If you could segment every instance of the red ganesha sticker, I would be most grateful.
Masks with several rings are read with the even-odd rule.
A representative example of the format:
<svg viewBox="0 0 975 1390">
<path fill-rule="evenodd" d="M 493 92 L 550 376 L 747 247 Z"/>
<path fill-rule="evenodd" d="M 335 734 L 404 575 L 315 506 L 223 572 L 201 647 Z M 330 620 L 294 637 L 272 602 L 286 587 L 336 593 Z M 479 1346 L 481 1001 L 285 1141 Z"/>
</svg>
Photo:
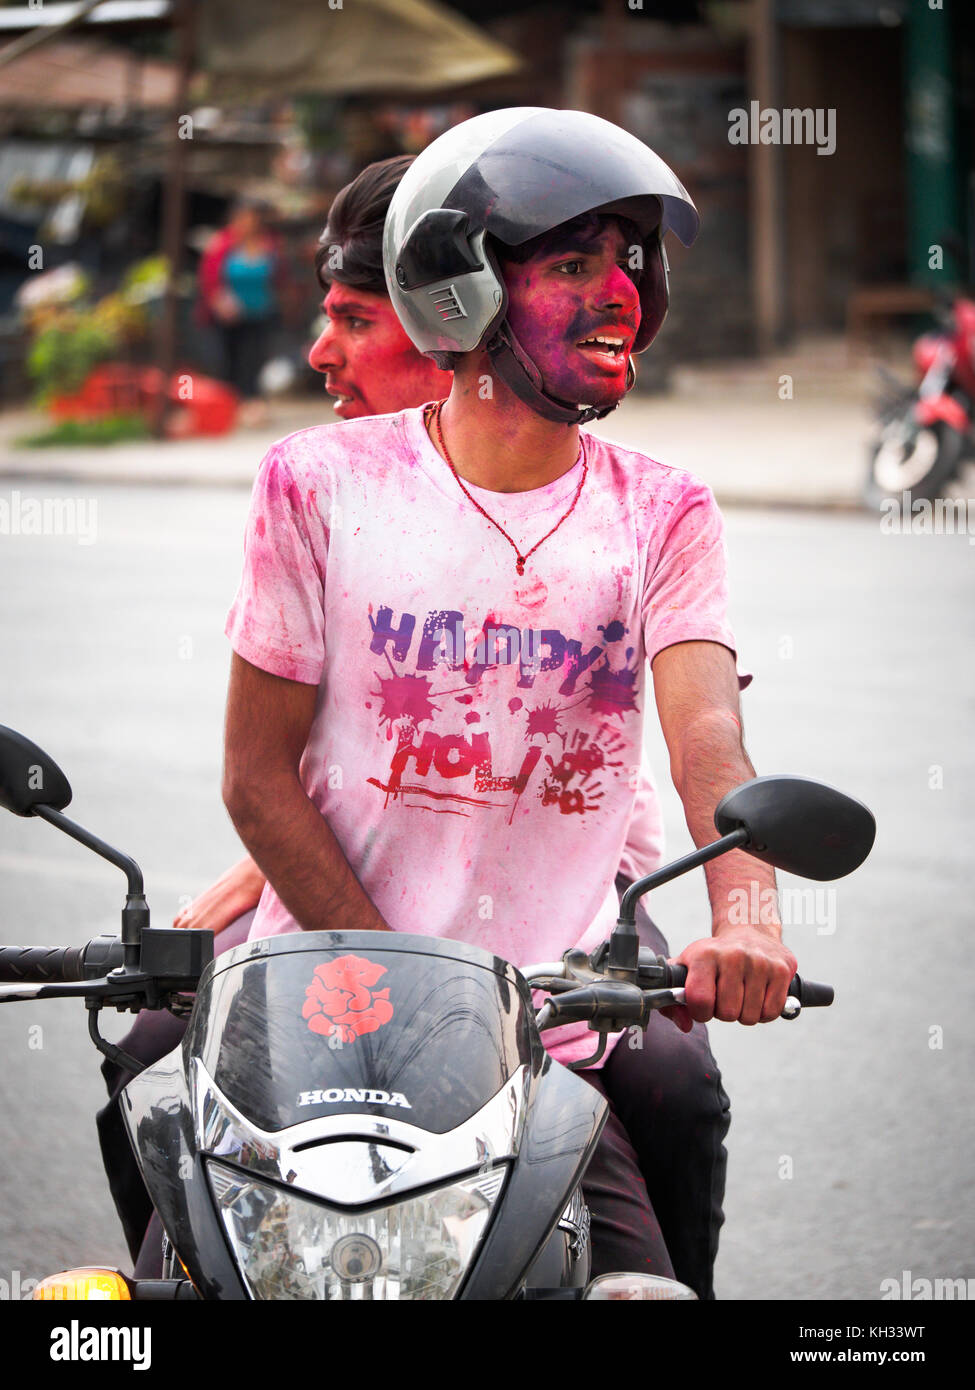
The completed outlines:
<svg viewBox="0 0 975 1390">
<path fill-rule="evenodd" d="M 350 954 L 316 966 L 312 983 L 306 988 L 306 1001 L 301 1012 L 312 1031 L 325 1036 L 337 1035 L 340 1043 L 352 1043 L 358 1037 L 375 1031 L 391 1020 L 394 1011 L 389 999 L 389 987 L 374 992 L 371 988 L 386 971 L 384 966 Z"/>
</svg>

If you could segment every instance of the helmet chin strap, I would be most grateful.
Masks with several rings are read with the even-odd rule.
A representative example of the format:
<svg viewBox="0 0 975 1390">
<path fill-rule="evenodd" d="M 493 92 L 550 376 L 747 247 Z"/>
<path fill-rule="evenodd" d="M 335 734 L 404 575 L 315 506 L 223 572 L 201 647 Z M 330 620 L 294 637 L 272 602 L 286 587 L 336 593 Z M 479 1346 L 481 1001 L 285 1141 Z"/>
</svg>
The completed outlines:
<svg viewBox="0 0 975 1390">
<path fill-rule="evenodd" d="M 620 403 L 600 408 L 593 406 L 575 406 L 555 398 L 543 389 L 541 373 L 521 345 L 505 320 L 485 346 L 491 361 L 501 378 L 513 393 L 532 410 L 549 420 L 570 425 L 606 418 Z M 635 369 L 630 359 L 627 374 L 627 391 L 635 383 Z"/>
</svg>

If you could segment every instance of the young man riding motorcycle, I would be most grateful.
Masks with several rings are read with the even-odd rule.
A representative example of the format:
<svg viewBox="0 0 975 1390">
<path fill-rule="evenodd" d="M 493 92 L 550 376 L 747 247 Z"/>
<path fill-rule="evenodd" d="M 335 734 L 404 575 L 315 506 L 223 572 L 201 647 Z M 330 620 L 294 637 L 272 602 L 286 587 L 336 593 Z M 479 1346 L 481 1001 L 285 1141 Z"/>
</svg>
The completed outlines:
<svg viewBox="0 0 975 1390">
<path fill-rule="evenodd" d="M 388 298 L 382 264 L 382 230 L 390 199 L 413 157 L 401 156 L 371 165 L 335 196 L 315 261 L 327 323 L 309 353 L 310 364 L 323 375 L 337 415 L 348 420 L 415 406 L 448 395 L 453 377 L 416 349 L 404 331 Z M 702 1024 L 686 1040 L 655 1015 L 648 1031 L 647 1056 L 654 1058 L 654 1125 L 651 1141 L 641 1152 L 643 1170 L 678 1276 L 705 1297 L 710 1286 L 713 1238 L 721 1219 L 725 1158 L 721 1141 L 727 1129 L 727 1102 Z M 248 855 L 178 914 L 174 925 L 213 930 L 218 954 L 244 940 L 266 880 Z M 97 1117 L 105 1163 L 128 1239 L 138 1253 L 149 1218 L 148 1197 L 121 1126 L 116 1097 L 130 1077 L 112 1062 L 102 1063 L 112 1100 Z M 662 863 L 662 825 L 655 787 L 643 772 L 616 883 L 620 892 L 634 879 L 652 871 Z M 125 1049 L 147 1065 L 177 1046 L 186 1024 L 167 1013 L 144 1011 L 124 1040 Z M 158 1273 L 159 1234 L 157 1222 L 136 1267 L 145 1278 Z M 637 917 L 643 943 L 666 955 L 667 944 L 640 906 Z"/>
<path fill-rule="evenodd" d="M 243 579 L 227 625 L 234 654 L 227 710 L 225 801 L 241 837 L 268 879 L 251 935 L 310 929 L 391 929 L 471 940 L 510 960 L 555 959 L 573 945 L 589 950 L 608 936 L 617 912 L 614 880 L 634 799 L 627 770 L 639 761 L 647 661 L 676 786 L 696 844 L 713 839 L 713 808 L 728 790 L 755 775 L 742 743 L 733 635 L 727 623 L 722 525 L 709 489 L 691 476 L 579 432 L 579 424 L 612 410 L 631 382 L 631 353 L 648 348 L 667 311 L 667 279 L 660 238 L 671 227 L 688 244 L 696 233 L 696 211 L 672 172 L 633 137 L 587 114 L 524 108 L 481 116 L 448 132 L 419 156 L 396 191 L 386 224 L 386 276 L 392 302 L 415 345 L 456 373 L 446 404 L 297 433 L 270 449 L 254 488 Z M 775 923 L 737 924 L 737 889 L 774 888 L 773 872 L 735 852 L 707 865 L 713 932 L 679 956 L 689 970 L 681 1027 L 713 1017 L 752 1024 L 779 1016 L 796 963 Z M 650 1122 L 643 1054 L 623 1041 L 587 1077 L 608 1095 L 614 1112 L 587 1179 L 597 1268 L 671 1271 L 640 1169 L 641 1125 Z M 570 1027 L 546 1040 L 558 1060 L 584 1060 L 592 1051 L 591 1034 Z"/>
<path fill-rule="evenodd" d="M 324 375 L 326 389 L 335 399 L 335 413 L 345 420 L 416 406 L 448 395 L 453 377 L 416 349 L 400 325 L 387 293 L 382 264 L 382 230 L 390 199 L 413 157 L 403 156 L 372 164 L 334 198 L 315 262 L 327 321 L 309 354 L 310 364 Z M 685 1036 L 656 1014 L 650 1020 L 645 1043 L 647 1086 L 653 1097 L 653 1124 L 640 1149 L 641 1168 L 678 1278 L 708 1297 L 723 1195 L 726 1157 L 722 1142 L 728 1127 L 728 1104 L 702 1023 Z M 245 939 L 266 879 L 248 855 L 178 914 L 174 925 L 213 930 L 218 954 Z M 99 1114 L 99 1131 L 107 1171 L 133 1254 L 139 1252 L 149 1218 L 148 1197 L 121 1126 L 117 1096 L 130 1077 L 112 1062 L 102 1063 L 112 1100 Z M 642 770 L 616 883 L 618 892 L 662 864 L 662 824 L 658 798 L 649 774 Z M 124 1040 L 124 1049 L 148 1065 L 177 1046 L 186 1025 L 165 1012 L 144 1011 Z M 141 1276 L 158 1274 L 160 1231 L 155 1221 L 136 1267 Z M 642 943 L 667 956 L 667 943 L 640 904 L 636 915 Z"/>
<path fill-rule="evenodd" d="M 335 412 L 345 420 L 412 407 L 448 394 L 452 378 L 416 349 L 403 330 L 388 297 L 382 265 L 382 229 L 389 202 L 412 157 L 402 156 L 370 166 L 335 198 L 316 258 L 318 275 L 326 294 L 323 306 L 329 320 L 310 353 L 310 363 L 326 377 L 326 388 L 336 399 Z M 686 1037 L 655 1013 L 641 1042 L 645 1092 L 652 1097 L 652 1107 L 638 1100 L 628 1127 L 640 1134 L 638 1149 L 641 1171 L 677 1277 L 704 1298 L 711 1295 L 714 1259 L 722 1214 L 726 1154 L 722 1142 L 728 1127 L 728 1102 L 703 1024 L 696 1024 Z M 239 941 L 264 888 L 265 878 L 248 855 L 176 917 L 176 926 L 207 928 L 219 933 L 217 951 Z M 648 772 L 641 771 L 616 883 L 618 893 L 662 864 L 662 819 L 657 793 Z M 642 943 L 661 955 L 670 955 L 667 943 L 640 903 L 637 914 Z M 163 1029 L 168 1040 L 171 1026 L 147 1014 L 138 1033 Z M 140 1041 L 130 1036 L 130 1051 Z"/>
<path fill-rule="evenodd" d="M 381 230 L 389 198 L 410 160 L 403 158 L 370 167 L 335 199 L 317 259 L 329 322 L 310 354 L 310 362 L 327 375 L 326 388 L 338 396 L 337 413 L 347 418 L 435 399 L 449 389 L 450 378 L 413 347 L 392 310 L 382 277 Z M 721 1141 L 727 1129 L 727 1102 L 701 1023 L 685 1038 L 655 1015 L 645 1038 L 645 1089 L 653 1098 L 651 1123 L 638 1146 L 642 1172 L 657 1210 L 678 1277 L 708 1297 L 721 1212 L 725 1156 Z M 218 939 L 218 950 L 240 938 L 238 915 L 255 906 L 265 881 L 253 861 L 246 858 L 177 918 L 178 925 L 201 925 L 220 932 L 233 922 L 235 928 Z M 660 818 L 654 790 L 644 775 L 630 824 L 617 884 L 619 891 L 632 879 L 660 866 Z M 125 1044 L 147 1062 L 176 1044 L 177 1036 L 156 1039 L 160 1028 L 182 1031 L 167 1015 L 143 1015 Z M 107 1163 L 118 1191 L 118 1173 L 128 1156 L 125 1136 L 109 1137 L 115 1107 L 108 1107 L 99 1119 Z M 667 946 L 640 906 L 638 913 L 644 943 L 667 955 Z M 629 1127 L 636 1130 L 649 1107 L 641 1100 Z M 113 1075 L 110 1082 L 117 1090 L 126 1078 Z"/>
</svg>

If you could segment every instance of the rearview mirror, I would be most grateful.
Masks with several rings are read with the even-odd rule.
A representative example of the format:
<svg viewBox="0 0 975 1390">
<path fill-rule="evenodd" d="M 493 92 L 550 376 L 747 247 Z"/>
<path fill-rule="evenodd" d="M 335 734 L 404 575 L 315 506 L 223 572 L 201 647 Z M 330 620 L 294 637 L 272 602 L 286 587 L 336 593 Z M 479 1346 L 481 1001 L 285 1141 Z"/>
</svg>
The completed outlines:
<svg viewBox="0 0 975 1390">
<path fill-rule="evenodd" d="M 810 779 L 784 776 L 769 776 L 752 779 L 727 794 L 716 807 L 714 821 L 721 836 L 743 827 L 749 832 L 749 843 L 741 847 L 748 853 L 784 871 L 815 880 L 833 880 L 851 873 L 865 860 L 874 843 L 876 828 L 874 816 L 864 804 L 829 786 Z"/>
<path fill-rule="evenodd" d="M 39 747 L 22 735 L 11 729 L 0 725 L 0 806 L 20 816 L 28 817 L 34 814 L 34 806 L 45 805 L 61 812 L 71 801 L 72 792 L 66 777 L 56 763 Z"/>
</svg>

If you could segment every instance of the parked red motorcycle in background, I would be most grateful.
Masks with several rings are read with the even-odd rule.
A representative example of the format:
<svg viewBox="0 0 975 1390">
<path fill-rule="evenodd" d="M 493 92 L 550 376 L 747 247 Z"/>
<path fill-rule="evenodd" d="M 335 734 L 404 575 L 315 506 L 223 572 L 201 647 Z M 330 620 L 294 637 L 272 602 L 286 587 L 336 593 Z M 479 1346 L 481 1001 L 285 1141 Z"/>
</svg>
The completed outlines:
<svg viewBox="0 0 975 1390">
<path fill-rule="evenodd" d="M 877 431 L 870 448 L 869 466 L 863 492 L 866 505 L 877 509 L 887 497 L 900 502 L 906 492 L 914 499 L 936 500 L 960 474 L 965 461 L 975 455 L 975 301 L 960 295 L 943 301 L 935 311 L 941 331 L 922 334 L 913 345 L 913 357 L 919 380 L 916 386 L 908 387 L 886 369 L 881 369 L 887 388 L 877 407 Z"/>
</svg>

